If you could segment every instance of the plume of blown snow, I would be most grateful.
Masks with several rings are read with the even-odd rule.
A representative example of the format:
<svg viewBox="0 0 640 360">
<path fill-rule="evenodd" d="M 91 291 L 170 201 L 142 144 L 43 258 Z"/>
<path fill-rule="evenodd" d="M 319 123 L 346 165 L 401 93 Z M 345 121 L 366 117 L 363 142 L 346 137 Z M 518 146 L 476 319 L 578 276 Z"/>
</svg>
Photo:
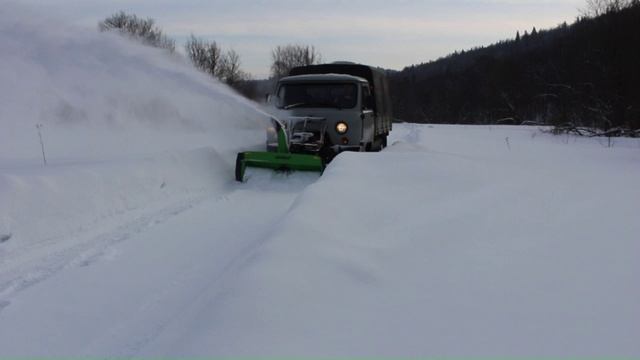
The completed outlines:
<svg viewBox="0 0 640 360">
<path fill-rule="evenodd" d="M 18 4 L 3 4 L 0 8 L 0 157 L 0 264 L 13 257 L 13 252 L 48 239 L 69 239 L 70 235 L 121 214 L 130 217 L 132 211 L 143 212 L 219 192 L 232 179 L 236 152 L 254 147 L 264 147 L 264 129 L 268 124 L 269 116 L 228 87 L 196 69 L 184 58 L 161 49 L 151 48 L 118 34 L 66 25 L 64 20 L 41 14 Z M 41 137 L 49 166 L 43 167 Z"/>
<path fill-rule="evenodd" d="M 184 57 L 159 49 L 148 47 L 115 33 L 102 33 L 95 29 L 65 25 L 65 21 L 36 13 L 31 9 L 15 4 L 5 4 L 0 9 L 0 127 L 0 160 L 37 158 L 42 155 L 35 124 L 43 124 L 42 133 L 49 160 L 68 158 L 97 158 L 209 147 L 214 149 L 229 160 L 234 152 L 263 142 L 267 115 L 225 85 L 193 68 Z"/>
</svg>

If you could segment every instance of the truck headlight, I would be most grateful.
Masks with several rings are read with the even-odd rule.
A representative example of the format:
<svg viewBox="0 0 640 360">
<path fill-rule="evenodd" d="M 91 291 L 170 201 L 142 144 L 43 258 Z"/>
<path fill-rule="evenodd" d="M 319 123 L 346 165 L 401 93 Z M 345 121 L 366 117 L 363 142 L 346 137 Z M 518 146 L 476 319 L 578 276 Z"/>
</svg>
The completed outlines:
<svg viewBox="0 0 640 360">
<path fill-rule="evenodd" d="M 344 122 L 338 122 L 336 125 L 335 130 L 340 134 L 345 134 L 348 130 L 348 125 Z"/>
</svg>

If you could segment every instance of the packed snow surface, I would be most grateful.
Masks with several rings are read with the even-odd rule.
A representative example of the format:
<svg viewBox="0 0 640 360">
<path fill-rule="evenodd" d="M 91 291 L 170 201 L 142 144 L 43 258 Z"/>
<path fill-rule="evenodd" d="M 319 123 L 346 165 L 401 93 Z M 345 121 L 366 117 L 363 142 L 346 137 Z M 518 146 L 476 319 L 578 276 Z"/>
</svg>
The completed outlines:
<svg viewBox="0 0 640 360">
<path fill-rule="evenodd" d="M 0 167 L 0 357 L 352 357 L 461 357 L 578 357 L 640 357 L 640 236 L 640 143 L 636 140 L 606 140 L 547 135 L 534 127 L 447 126 L 395 124 L 388 148 L 379 153 L 341 153 L 320 176 L 311 172 L 286 174 L 250 169 L 246 184 L 233 182 L 234 152 L 263 145 L 265 115 L 228 89 L 189 67 L 182 59 L 113 35 L 52 25 L 49 20 L 19 7 L 0 7 Z M 41 124 L 49 165 L 43 167 L 36 124 Z"/>
</svg>

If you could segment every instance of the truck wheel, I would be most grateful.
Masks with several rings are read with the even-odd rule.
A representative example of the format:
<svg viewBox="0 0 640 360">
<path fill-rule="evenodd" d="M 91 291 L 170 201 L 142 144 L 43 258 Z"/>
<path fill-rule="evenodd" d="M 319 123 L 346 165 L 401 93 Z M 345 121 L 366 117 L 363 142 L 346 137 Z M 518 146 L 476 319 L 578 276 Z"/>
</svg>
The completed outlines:
<svg viewBox="0 0 640 360">
<path fill-rule="evenodd" d="M 329 138 L 328 135 L 325 135 L 325 142 L 321 149 L 320 150 L 318 155 L 322 158 L 325 165 L 329 163 L 337 154 L 333 149 L 332 147 L 332 143 Z"/>
<path fill-rule="evenodd" d="M 243 153 L 239 153 L 237 154 L 235 171 L 235 177 L 236 181 L 241 182 L 243 182 L 244 178 L 245 166 L 244 162 L 245 154 Z"/>
<path fill-rule="evenodd" d="M 374 141 L 375 146 L 373 147 L 373 151 L 380 151 L 384 148 L 386 147 L 386 136 L 384 135 L 380 136 L 377 136 L 375 139 L 375 143 Z"/>
</svg>

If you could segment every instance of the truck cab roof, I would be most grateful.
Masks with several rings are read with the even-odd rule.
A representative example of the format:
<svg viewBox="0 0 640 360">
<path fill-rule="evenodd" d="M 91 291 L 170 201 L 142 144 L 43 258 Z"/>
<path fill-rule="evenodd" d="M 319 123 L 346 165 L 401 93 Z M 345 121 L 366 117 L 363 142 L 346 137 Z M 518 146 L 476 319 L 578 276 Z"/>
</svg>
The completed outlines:
<svg viewBox="0 0 640 360">
<path fill-rule="evenodd" d="M 303 82 L 350 82 L 369 83 L 365 78 L 344 74 L 338 74 L 330 73 L 328 74 L 309 74 L 290 76 L 284 77 L 279 80 L 280 83 Z"/>
</svg>

